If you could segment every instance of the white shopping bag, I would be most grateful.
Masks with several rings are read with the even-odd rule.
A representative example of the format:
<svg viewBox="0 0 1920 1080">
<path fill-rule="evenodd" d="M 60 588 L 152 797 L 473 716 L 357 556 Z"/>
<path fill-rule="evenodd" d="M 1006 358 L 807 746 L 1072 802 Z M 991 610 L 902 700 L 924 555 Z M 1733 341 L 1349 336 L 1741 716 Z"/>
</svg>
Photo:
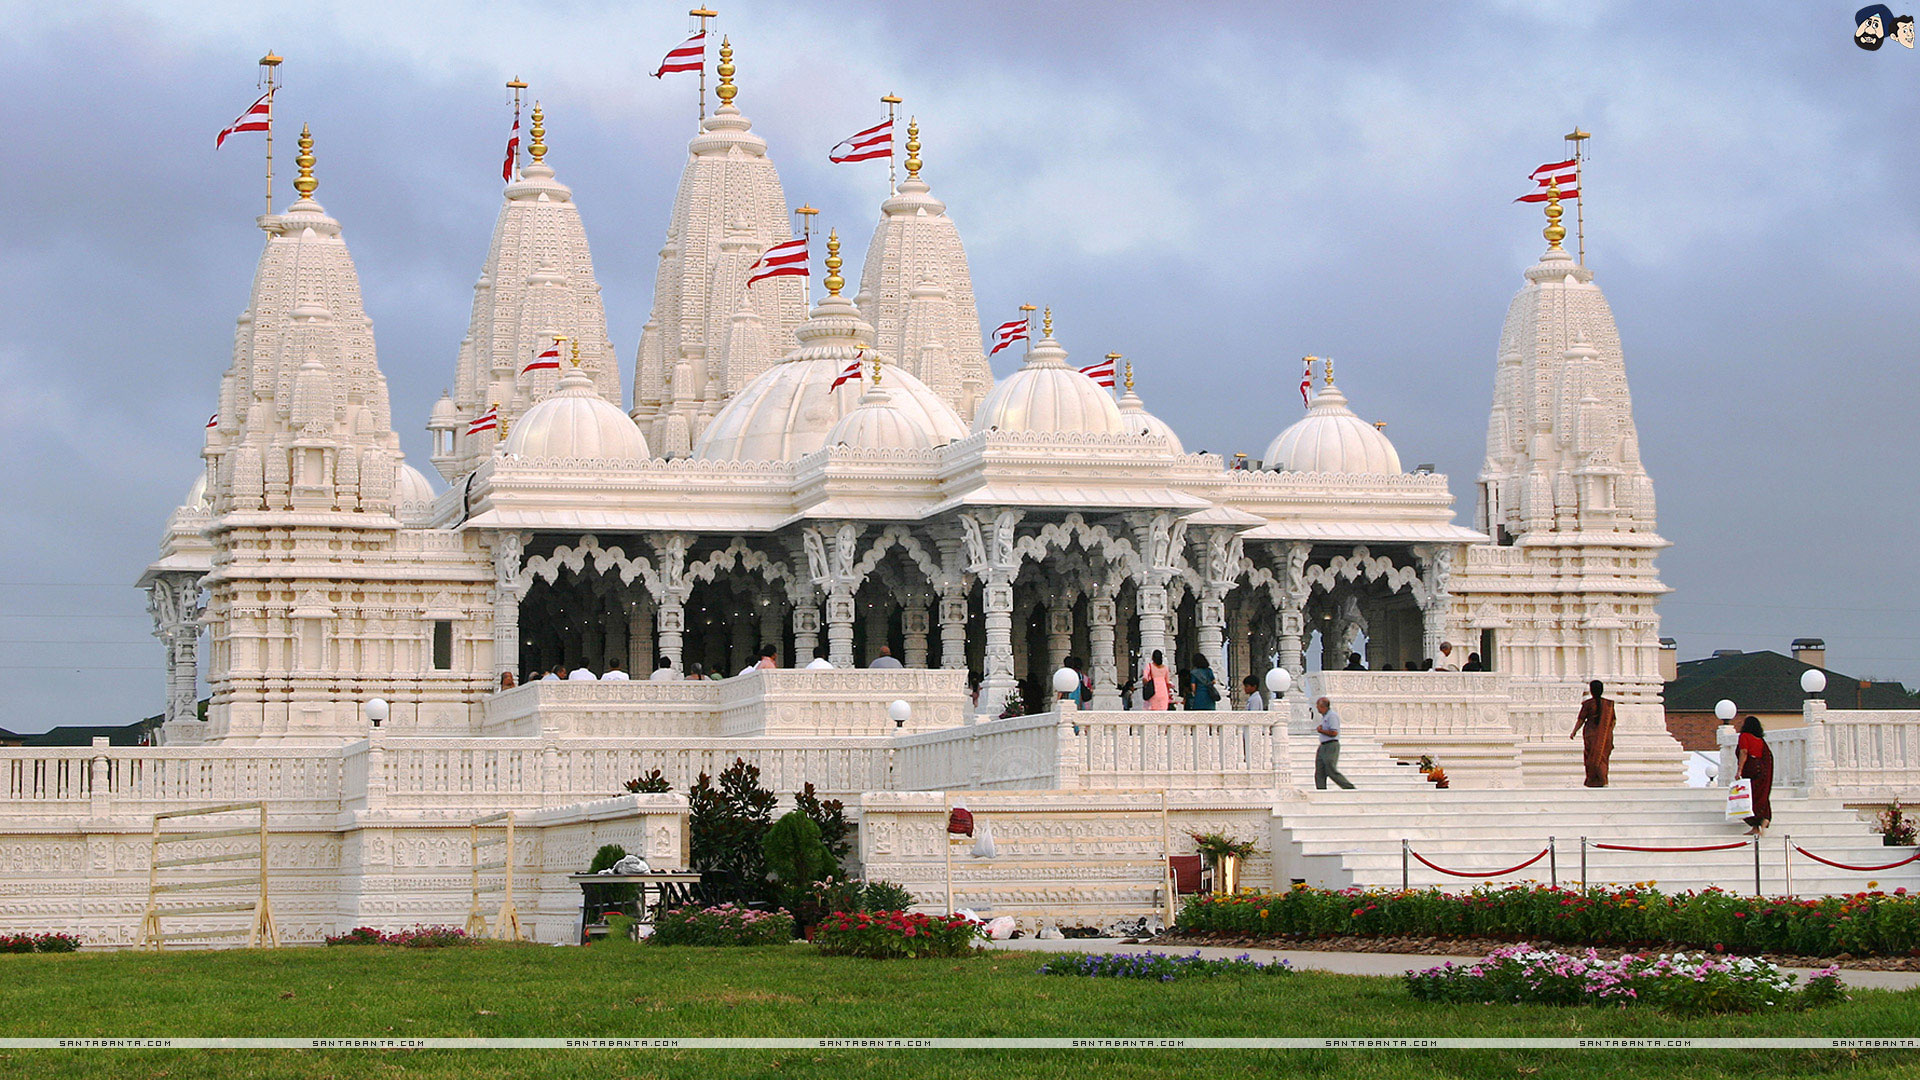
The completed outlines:
<svg viewBox="0 0 1920 1080">
<path fill-rule="evenodd" d="M 1751 779 L 1737 779 L 1730 787 L 1726 814 L 1728 819 L 1733 820 L 1743 819 L 1753 814 L 1752 783 Z"/>
<path fill-rule="evenodd" d="M 990 824 L 983 819 L 977 822 L 974 844 L 972 850 L 973 856 L 990 859 L 995 857 L 997 850 Z"/>
</svg>

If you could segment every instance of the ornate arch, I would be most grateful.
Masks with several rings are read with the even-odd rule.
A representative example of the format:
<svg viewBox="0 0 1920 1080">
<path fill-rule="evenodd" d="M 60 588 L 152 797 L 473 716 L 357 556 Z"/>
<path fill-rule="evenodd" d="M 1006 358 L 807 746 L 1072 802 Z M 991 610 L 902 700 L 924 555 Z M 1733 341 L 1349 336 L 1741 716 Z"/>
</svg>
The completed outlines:
<svg viewBox="0 0 1920 1080">
<path fill-rule="evenodd" d="M 1130 538 L 1113 534 L 1104 525 L 1088 524 L 1080 513 L 1071 513 L 1060 522 L 1045 524 L 1033 534 L 1019 538 L 1014 545 L 1018 554 L 1035 562 L 1043 562 L 1050 550 L 1066 551 L 1076 545 L 1088 554 L 1097 552 L 1111 563 L 1117 564 L 1128 577 L 1136 574 L 1142 566 L 1142 559 Z"/>
<path fill-rule="evenodd" d="M 1417 602 L 1424 605 L 1429 593 L 1418 568 L 1410 566 L 1396 567 L 1388 556 L 1373 556 L 1366 546 L 1357 546 L 1350 555 L 1333 556 L 1324 566 L 1310 566 L 1305 569 L 1302 580 L 1307 589 L 1317 586 L 1330 593 L 1343 581 L 1383 581 L 1392 592 L 1409 589 Z"/>
</svg>

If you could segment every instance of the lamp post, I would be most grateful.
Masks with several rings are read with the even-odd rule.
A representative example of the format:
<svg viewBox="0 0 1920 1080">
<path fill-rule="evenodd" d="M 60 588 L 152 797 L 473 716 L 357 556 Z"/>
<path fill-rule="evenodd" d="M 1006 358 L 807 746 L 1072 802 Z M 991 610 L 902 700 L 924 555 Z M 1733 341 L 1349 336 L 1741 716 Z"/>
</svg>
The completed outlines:
<svg viewBox="0 0 1920 1080">
<path fill-rule="evenodd" d="M 896 699 L 887 706 L 887 714 L 895 724 L 896 736 L 903 731 L 905 723 L 910 719 L 912 711 L 911 704 L 904 699 Z M 895 745 L 890 741 L 887 752 L 887 789 L 892 790 L 895 786 Z"/>
<path fill-rule="evenodd" d="M 1801 675 L 1800 685 L 1804 693 L 1809 696 L 1820 695 L 1826 689 L 1827 681 L 1825 673 L 1818 668 L 1810 668 Z"/>
<path fill-rule="evenodd" d="M 365 713 L 372 727 L 378 728 L 388 719 L 390 711 L 389 703 L 384 698 L 374 698 L 367 701 L 364 706 Z"/>
<path fill-rule="evenodd" d="M 1070 695 L 1077 691 L 1081 685 L 1079 674 L 1071 668 L 1063 666 L 1052 675 L 1052 687 L 1058 698 L 1063 701 Z"/>
<path fill-rule="evenodd" d="M 1272 710 L 1275 700 L 1282 698 L 1291 687 L 1292 679 L 1290 672 L 1283 667 L 1275 666 L 1266 674 L 1266 685 L 1273 697 L 1267 703 L 1267 708 Z"/>
</svg>

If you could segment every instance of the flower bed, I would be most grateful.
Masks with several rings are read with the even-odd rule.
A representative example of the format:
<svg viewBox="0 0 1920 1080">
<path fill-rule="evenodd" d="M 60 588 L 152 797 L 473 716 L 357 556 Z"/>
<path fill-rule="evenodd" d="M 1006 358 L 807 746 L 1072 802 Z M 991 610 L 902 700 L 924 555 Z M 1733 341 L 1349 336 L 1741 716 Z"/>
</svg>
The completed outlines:
<svg viewBox="0 0 1920 1080">
<path fill-rule="evenodd" d="M 1040 974 L 1092 977 L 1146 979 L 1170 982 L 1180 978 L 1229 974 L 1291 974 L 1293 970 L 1285 959 L 1262 965 L 1245 955 L 1230 959 L 1203 959 L 1197 950 L 1192 955 L 1183 956 L 1149 951 L 1136 954 L 1115 953 L 1099 954 L 1068 953 L 1051 958 L 1038 970 Z"/>
<path fill-rule="evenodd" d="M 833 912 L 819 924 L 814 941 L 822 953 L 879 959 L 956 957 L 971 954 L 973 942 L 985 934 L 981 923 L 961 915 L 931 916 L 914 912 L 883 911 L 879 912 Z"/>
<path fill-rule="evenodd" d="M 79 948 L 80 940 L 76 935 L 57 933 L 33 935 L 23 933 L 19 934 L 0 935 L 0 953 L 29 953 L 33 952 L 52 953 L 74 952 Z"/>
<path fill-rule="evenodd" d="M 1920 956 L 1920 897 L 1899 889 L 1811 899 L 1750 897 L 1716 890 L 1665 895 L 1647 883 L 1576 890 L 1535 885 L 1486 886 L 1463 894 L 1432 890 L 1321 890 L 1300 886 L 1287 893 L 1197 897 L 1187 901 L 1176 924 L 1178 932 L 1225 933 L 1256 938 L 1357 936 L 1478 937 L 1585 945 L 1669 945 L 1745 953 L 1776 953 L 1806 956 Z"/>
<path fill-rule="evenodd" d="M 732 946 L 779 944 L 792 940 L 794 933 L 793 917 L 783 910 L 769 912 L 749 909 L 729 903 L 713 907 L 677 907 L 660 914 L 654 923 L 650 942 L 658 945 Z"/>
<path fill-rule="evenodd" d="M 1797 978 L 1762 960 L 1708 955 L 1626 956 L 1607 961 L 1590 950 L 1581 955 L 1541 950 L 1522 944 L 1496 950 L 1484 960 L 1466 967 L 1448 964 L 1404 976 L 1414 998 L 1439 1002 L 1643 1005 L 1691 1013 L 1746 1012 L 1782 1008 L 1802 1008 L 1845 1000 L 1844 990 L 1833 966 L 1812 973 L 1804 990 L 1795 986 Z"/>
<path fill-rule="evenodd" d="M 380 945 L 413 948 L 435 948 L 476 944 L 476 939 L 470 938 L 462 928 L 441 925 L 433 926 L 417 925 L 397 932 L 386 933 L 370 927 L 356 928 L 343 935 L 326 937 L 326 945 Z"/>
</svg>

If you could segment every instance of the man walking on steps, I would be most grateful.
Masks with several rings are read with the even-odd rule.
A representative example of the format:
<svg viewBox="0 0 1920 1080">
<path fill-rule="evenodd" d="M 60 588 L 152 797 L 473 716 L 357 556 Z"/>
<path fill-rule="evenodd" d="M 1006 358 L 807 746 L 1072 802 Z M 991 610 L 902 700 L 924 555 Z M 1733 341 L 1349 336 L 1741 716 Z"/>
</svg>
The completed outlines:
<svg viewBox="0 0 1920 1080">
<path fill-rule="evenodd" d="M 1315 787 L 1325 791 L 1329 779 L 1343 789 L 1351 790 L 1355 787 L 1338 769 L 1340 719 L 1337 712 L 1331 710 L 1329 698 L 1321 697 L 1316 702 L 1318 717 L 1317 731 L 1320 737 L 1315 764 Z"/>
</svg>

